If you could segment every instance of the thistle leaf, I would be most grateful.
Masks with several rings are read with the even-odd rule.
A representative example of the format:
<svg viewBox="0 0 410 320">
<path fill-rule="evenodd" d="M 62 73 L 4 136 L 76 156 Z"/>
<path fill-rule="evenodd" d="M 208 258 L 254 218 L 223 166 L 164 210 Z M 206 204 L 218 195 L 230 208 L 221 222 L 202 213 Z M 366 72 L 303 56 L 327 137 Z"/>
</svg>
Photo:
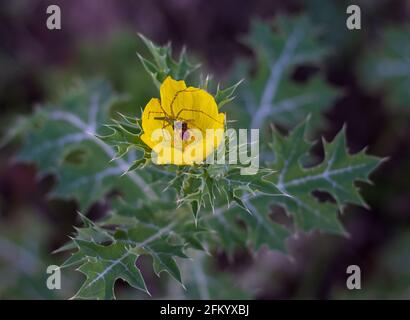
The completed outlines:
<svg viewBox="0 0 410 320">
<path fill-rule="evenodd" d="M 354 184 L 355 180 L 369 182 L 368 176 L 383 160 L 369 155 L 363 151 L 351 156 L 346 150 L 345 135 L 344 129 L 339 133 L 331 143 L 324 142 L 325 157 L 321 163 L 309 168 L 302 166 L 302 161 L 313 145 L 305 139 L 309 122 L 303 122 L 286 137 L 275 131 L 273 135 L 273 141 L 271 145 L 275 156 L 275 161 L 269 165 L 272 172 L 264 177 L 265 181 L 261 179 L 250 182 L 255 192 L 243 194 L 240 198 L 243 203 L 237 203 L 228 209 L 223 206 L 216 208 L 212 216 L 205 216 L 198 222 L 208 225 L 210 229 L 217 231 L 219 243 L 231 254 L 237 246 L 246 247 L 250 244 L 256 250 L 265 245 L 272 249 L 285 251 L 285 240 L 292 232 L 270 219 L 268 208 L 272 205 L 279 205 L 285 208 L 288 214 L 293 217 L 295 228 L 304 231 L 320 230 L 332 233 L 343 234 L 344 230 L 338 218 L 338 211 L 342 211 L 346 204 L 351 203 L 359 205 L 366 205 Z M 319 190 L 328 193 L 335 198 L 335 203 L 318 201 L 312 193 Z"/>
<path fill-rule="evenodd" d="M 141 127 L 139 119 L 119 114 L 110 122 L 112 103 L 120 99 L 105 81 L 81 82 L 75 90 L 71 90 L 52 106 L 43 106 L 19 128 L 25 135 L 25 140 L 17 159 L 36 163 L 40 175 L 55 174 L 59 181 L 50 196 L 77 200 L 83 213 L 95 202 L 105 198 L 111 210 L 105 218 L 96 223 L 80 214 L 83 226 L 77 227 L 71 241 L 57 251 L 76 250 L 60 267 L 79 266 L 78 270 L 86 275 L 86 279 L 75 298 L 111 299 L 115 297 L 114 289 L 117 279 L 121 278 L 137 289 L 147 292 L 143 277 L 134 263 L 142 255 L 152 257 L 153 271 L 158 275 L 165 271 L 182 284 L 183 275 L 177 263 L 196 250 L 211 252 L 219 247 L 231 254 L 238 248 L 250 248 L 255 251 L 266 245 L 270 249 L 286 251 L 286 240 L 294 230 L 283 226 L 272 219 L 270 209 L 272 205 L 280 205 L 293 217 L 294 227 L 303 231 L 320 230 L 336 233 L 345 232 L 336 215 L 349 203 L 365 205 L 355 185 L 356 180 L 367 181 L 369 175 L 382 161 L 363 152 L 352 155 L 347 152 L 344 130 L 331 142 L 323 142 L 325 156 L 321 163 L 308 167 L 304 165 L 304 160 L 313 145 L 305 138 L 313 120 L 304 122 L 285 136 L 274 131 L 269 151 L 262 147 L 261 159 L 270 161 L 254 175 L 241 175 L 242 165 L 222 164 L 200 164 L 193 166 L 156 166 L 151 163 L 150 150 L 140 139 Z M 303 83 L 296 83 L 291 78 L 294 67 L 303 64 L 316 65 L 326 52 L 314 41 L 315 31 L 304 17 L 293 20 L 279 20 L 277 34 L 267 26 L 256 22 L 249 42 L 255 50 L 259 65 L 257 74 L 245 88 L 237 89 L 239 82 L 225 89 L 217 88 L 216 99 L 220 108 L 233 99 L 236 91 L 248 113 L 237 112 L 234 116 L 244 114 L 253 127 L 262 128 L 268 119 L 290 128 L 312 111 L 314 126 L 319 125 L 320 114 L 334 99 L 336 92 L 315 75 Z M 169 75 L 176 79 L 184 79 L 198 67 L 189 63 L 183 49 L 178 60 L 172 58 L 170 45 L 160 46 L 141 36 L 154 60 L 140 59 L 157 86 Z M 328 193 L 335 201 L 320 202 L 314 195 L 316 191 Z M 202 266 L 196 266 L 197 280 L 204 276 Z M 198 282 L 195 290 L 203 291 L 199 296 L 210 296 Z M 208 80 L 203 80 L 202 85 L 207 88 Z"/>
<path fill-rule="evenodd" d="M 226 104 L 230 102 L 235 98 L 234 94 L 237 88 L 244 80 L 242 79 L 238 81 L 238 82 L 231 86 L 225 89 L 220 89 L 220 87 L 218 83 L 217 90 L 215 97 L 215 100 L 217 104 L 219 109 L 223 107 Z"/>
<path fill-rule="evenodd" d="M 135 261 L 139 257 L 131 251 L 124 245 L 120 243 L 115 243 L 108 246 L 102 246 L 89 241 L 75 240 L 79 249 L 88 259 L 78 270 L 86 275 L 87 278 L 83 285 L 73 298 L 82 299 L 115 299 L 114 289 L 114 285 L 117 279 L 121 278 L 135 288 L 148 293 L 144 280 L 141 273 L 135 265 Z"/>
<path fill-rule="evenodd" d="M 406 29 L 388 28 L 383 31 L 377 43 L 368 49 L 361 62 L 360 74 L 360 78 L 364 86 L 374 91 L 384 88 L 384 92 L 390 105 L 404 109 L 408 108 L 408 102 L 410 98 L 409 86 L 410 84 L 410 48 L 409 44 L 410 38 L 410 29 L 408 26 Z"/>
<path fill-rule="evenodd" d="M 161 83 L 165 80 L 167 76 L 172 76 L 173 79 L 182 80 L 186 79 L 190 74 L 200 67 L 200 64 L 192 64 L 188 61 L 185 48 L 182 48 L 178 61 L 174 60 L 170 44 L 163 46 L 158 46 L 141 34 L 139 35 L 153 57 L 153 61 L 150 61 L 138 54 L 138 56 L 145 69 L 152 78 L 158 89 L 159 89 Z"/>
<path fill-rule="evenodd" d="M 306 168 L 301 165 L 301 161 L 313 144 L 306 141 L 305 137 L 307 133 L 308 122 L 303 122 L 290 133 L 288 137 L 284 137 L 274 130 L 272 147 L 276 158 L 272 166 L 279 174 L 274 178 L 274 182 L 281 191 L 289 197 L 276 197 L 277 203 L 282 204 L 294 217 L 296 227 L 306 231 L 317 229 L 337 233 L 342 233 L 343 229 L 337 218 L 337 210 L 349 203 L 365 205 L 353 182 L 360 180 L 369 182 L 368 175 L 380 164 L 381 159 L 368 155 L 363 151 L 353 155 L 349 154 L 346 149 L 345 133 L 342 129 L 331 143 L 324 142 L 325 157 L 322 163 L 312 167 Z M 319 202 L 312 193 L 318 190 L 327 192 L 335 198 L 336 204 L 325 202 Z"/>
<path fill-rule="evenodd" d="M 320 32 L 310 23 L 307 17 L 302 16 L 291 19 L 279 18 L 275 24 L 275 32 L 271 26 L 257 20 L 253 22 L 250 34 L 245 41 L 255 52 L 258 65 L 256 74 L 252 77 L 248 76 L 250 68 L 242 68 L 248 64 L 242 60 L 238 65 L 236 73 L 238 78 L 247 78 L 247 87 L 243 86 L 237 96 L 247 112 L 242 120 L 244 124 L 253 128 L 263 128 L 269 120 L 288 128 L 292 127 L 304 119 L 308 114 L 312 114 L 311 127 L 320 127 L 324 122 L 320 115 L 326 108 L 330 107 L 338 94 L 336 90 L 328 85 L 320 74 L 315 74 L 303 82 L 295 82 L 292 78 L 292 74 L 297 66 L 311 66 L 320 67 L 319 62 L 329 51 L 315 41 Z"/>
<path fill-rule="evenodd" d="M 76 87 L 63 96 L 55 106 L 46 106 L 38 110 L 32 119 L 30 128 L 26 129 L 26 135 L 23 145 L 16 158 L 18 161 L 29 162 L 35 162 L 38 166 L 40 176 L 53 173 L 58 177 L 58 183 L 50 196 L 62 198 L 73 198 L 79 201 L 81 211 L 86 210 L 94 202 L 100 200 L 113 189 L 117 189 L 125 198 L 134 201 L 141 197 L 141 191 L 145 192 L 148 197 L 154 199 L 158 197 L 149 185 L 149 175 L 142 173 L 131 172 L 120 179 L 120 175 L 128 170 L 129 166 L 128 161 L 117 157 L 127 152 L 131 141 L 135 137 L 135 133 L 125 130 L 126 126 L 119 122 L 112 126 L 111 130 L 120 128 L 104 138 L 108 140 L 122 141 L 118 145 L 117 152 L 102 141 L 98 137 L 104 136 L 101 132 L 107 132 L 103 125 L 108 122 L 110 114 L 110 107 L 119 97 L 114 94 L 108 84 L 104 81 L 80 82 Z M 130 153 L 129 160 L 133 159 Z"/>
</svg>

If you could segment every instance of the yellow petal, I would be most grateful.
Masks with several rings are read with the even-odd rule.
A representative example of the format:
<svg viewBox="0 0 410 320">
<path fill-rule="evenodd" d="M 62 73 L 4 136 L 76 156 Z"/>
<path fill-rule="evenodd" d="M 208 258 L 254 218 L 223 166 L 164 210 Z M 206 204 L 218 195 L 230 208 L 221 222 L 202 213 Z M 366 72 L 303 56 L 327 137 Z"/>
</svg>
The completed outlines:
<svg viewBox="0 0 410 320">
<path fill-rule="evenodd" d="M 146 144 L 152 149 L 154 148 L 157 143 L 158 142 L 153 142 L 150 138 L 149 134 L 143 133 L 140 138 L 141 138 L 142 141 Z"/>
<path fill-rule="evenodd" d="M 218 115 L 218 108 L 214 98 L 207 92 L 201 89 L 190 87 L 179 93 L 177 97 L 174 99 L 173 106 L 173 110 L 176 118 L 180 119 L 187 122 L 197 128 L 204 131 L 208 128 L 223 127 L 224 123 Z"/>
<path fill-rule="evenodd" d="M 144 109 L 142 116 L 142 127 L 144 131 L 145 132 L 150 131 L 156 128 L 160 127 L 162 121 L 155 118 L 158 118 L 165 117 L 165 114 L 161 108 L 159 100 L 155 98 L 152 98 L 147 104 Z"/>
<path fill-rule="evenodd" d="M 214 97 L 204 90 L 192 87 L 187 88 L 184 81 L 177 81 L 168 76 L 160 87 L 161 102 L 157 99 L 151 99 L 145 108 L 142 117 L 142 126 L 144 133 L 140 138 L 158 155 L 168 153 L 164 151 L 172 151 L 172 156 L 167 159 L 163 159 L 160 163 L 171 163 L 179 165 L 199 163 L 207 158 L 221 143 L 223 139 L 206 138 L 206 129 L 225 129 L 225 115 L 219 112 Z M 192 139 L 195 141 L 188 141 L 178 144 L 173 140 L 174 136 L 174 130 L 170 122 L 174 120 L 186 122 L 189 130 L 198 128 L 203 135 L 199 138 Z M 167 135 L 171 138 L 158 138 L 158 129 L 162 135 Z M 164 144 L 158 142 L 163 141 L 168 146 L 164 148 Z M 185 155 L 190 155 L 187 160 L 185 160 Z M 198 149 L 195 147 L 204 147 Z M 193 153 L 189 150 L 195 150 Z"/>
<path fill-rule="evenodd" d="M 179 93 L 184 91 L 187 88 L 185 83 L 183 80 L 177 81 L 168 76 L 161 85 L 160 90 L 161 104 L 166 113 L 167 113 L 172 116 L 173 101 L 178 97 Z"/>
<path fill-rule="evenodd" d="M 160 102 L 157 98 L 152 98 L 148 103 L 144 109 L 141 120 L 142 124 L 142 128 L 145 134 L 141 138 L 151 149 L 157 142 L 151 141 L 151 135 L 155 129 L 162 129 L 166 130 L 171 133 L 172 129 L 165 120 L 163 120 L 166 116 L 162 108 L 161 107 Z"/>
</svg>

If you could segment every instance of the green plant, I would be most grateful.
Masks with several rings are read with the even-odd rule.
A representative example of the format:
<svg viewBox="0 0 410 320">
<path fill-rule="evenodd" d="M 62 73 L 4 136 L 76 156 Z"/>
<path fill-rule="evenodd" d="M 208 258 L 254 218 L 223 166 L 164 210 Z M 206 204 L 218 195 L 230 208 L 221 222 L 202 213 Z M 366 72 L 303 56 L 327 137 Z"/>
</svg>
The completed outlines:
<svg viewBox="0 0 410 320">
<path fill-rule="evenodd" d="M 113 113 L 111 107 L 124 99 L 114 93 L 107 82 L 98 80 L 80 82 L 56 103 L 40 107 L 22 126 L 26 138 L 17 159 L 37 163 L 39 175 L 54 173 L 57 178 L 57 184 L 49 196 L 78 200 L 80 212 L 85 213 L 93 203 L 105 199 L 110 204 L 110 212 L 101 220 L 95 223 L 80 213 L 83 224 L 60 251 L 75 251 L 62 265 L 62 269 L 75 266 L 87 277 L 75 298 L 114 298 L 114 286 L 117 279 L 121 278 L 137 289 L 148 292 L 144 278 L 135 263 L 142 255 L 151 257 L 155 274 L 165 271 L 183 285 L 184 279 L 177 262 L 191 256 L 196 259 L 191 266 L 203 275 L 201 252 L 212 253 L 217 246 L 230 254 L 237 248 L 248 248 L 255 252 L 264 245 L 273 250 L 285 250 L 285 240 L 296 230 L 321 230 L 343 235 L 343 228 L 338 219 L 338 214 L 347 203 L 364 204 L 354 184 L 357 180 L 367 181 L 369 173 L 376 168 L 381 160 L 361 152 L 353 155 L 347 153 L 344 130 L 340 132 L 332 142 L 324 142 L 325 158 L 319 163 L 308 166 L 307 155 L 313 144 L 306 139 L 307 133 L 324 122 L 319 114 L 336 97 L 336 91 L 324 83 L 318 75 L 303 84 L 295 83 L 290 76 L 294 67 L 306 63 L 318 63 L 326 53 L 315 40 L 309 21 L 304 17 L 293 20 L 280 20 L 276 34 L 268 26 L 256 23 L 249 41 L 253 47 L 259 62 L 256 76 L 250 77 L 247 70 L 237 68 L 237 76 L 245 79 L 245 83 L 239 86 L 240 81 L 224 90 L 218 86 L 214 91 L 208 77 L 196 77 L 195 70 L 199 67 L 189 63 L 183 50 L 178 60 L 173 60 L 170 45 L 158 46 L 141 36 L 153 58 L 149 60 L 140 56 L 141 61 L 158 88 L 168 75 L 189 82 L 214 94 L 218 107 L 225 108 L 229 120 L 238 115 L 240 126 L 264 128 L 261 144 L 262 168 L 254 175 L 240 175 L 241 165 L 158 166 L 152 163 L 150 150 L 140 138 L 142 131 L 139 117 Z M 293 219 L 293 228 L 287 228 L 271 219 L 269 209 L 271 205 L 281 205 Z M 288 128 L 296 127 L 286 136 L 267 128 L 267 119 Z M 317 189 L 333 196 L 334 202 L 320 202 L 313 194 Z M 204 295 L 204 280 L 199 291 L 191 285 L 187 285 L 187 296 L 203 291 L 200 297 L 212 297 L 209 292 Z M 190 262 L 181 262 L 189 269 Z M 235 93 L 240 99 L 233 100 Z"/>
<path fill-rule="evenodd" d="M 386 100 L 388 104 L 400 110 L 405 111 L 408 106 L 410 77 L 410 69 L 409 58 L 410 54 L 409 39 L 409 27 L 402 29 L 395 27 L 387 27 L 377 38 L 377 42 L 373 43 L 365 52 L 362 57 L 359 71 L 359 77 L 363 85 L 371 91 L 382 90 L 381 93 L 386 96 Z"/>
</svg>

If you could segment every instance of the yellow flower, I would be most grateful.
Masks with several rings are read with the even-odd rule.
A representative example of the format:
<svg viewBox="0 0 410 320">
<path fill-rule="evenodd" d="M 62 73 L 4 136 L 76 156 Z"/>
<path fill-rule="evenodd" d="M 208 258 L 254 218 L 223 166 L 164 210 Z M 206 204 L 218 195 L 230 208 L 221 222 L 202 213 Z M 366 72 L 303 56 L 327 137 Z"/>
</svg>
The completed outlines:
<svg viewBox="0 0 410 320">
<path fill-rule="evenodd" d="M 160 100 L 156 98 L 152 98 L 145 107 L 142 116 L 142 125 L 143 133 L 141 137 L 142 141 L 150 147 L 157 156 L 156 164 L 164 164 L 189 165 L 195 163 L 201 163 L 218 148 L 223 139 L 223 135 L 225 124 L 225 114 L 219 113 L 215 98 L 204 90 L 193 87 L 187 87 L 183 80 L 177 81 L 168 76 L 161 85 L 160 90 Z M 216 135 L 210 135 L 213 131 Z"/>
</svg>

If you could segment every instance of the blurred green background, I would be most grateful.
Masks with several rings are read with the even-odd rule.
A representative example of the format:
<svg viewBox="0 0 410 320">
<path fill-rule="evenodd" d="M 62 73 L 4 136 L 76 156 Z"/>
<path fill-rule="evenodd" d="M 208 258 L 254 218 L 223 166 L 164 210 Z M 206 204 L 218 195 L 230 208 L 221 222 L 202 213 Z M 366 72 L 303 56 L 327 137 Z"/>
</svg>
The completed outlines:
<svg viewBox="0 0 410 320">
<path fill-rule="evenodd" d="M 225 275 L 233 276 L 245 293 L 238 296 L 219 292 L 219 296 L 227 298 L 286 299 L 303 298 L 308 299 L 410 299 L 410 4 L 407 0 L 356 1 L 362 12 L 362 31 L 348 31 L 345 25 L 347 1 L 319 1 L 225 0 L 215 1 L 193 0 L 122 1 L 108 0 L 66 1 L 22 0 L 3 2 L 0 8 L 0 71 L 1 141 L 7 141 L 10 125 L 18 116 L 31 113 L 38 103 L 51 100 L 66 89 L 74 79 L 101 76 L 111 81 L 117 91 L 129 95 L 130 100 L 117 107 L 134 115 L 156 91 L 135 54 L 145 50 L 135 34 L 139 31 L 161 44 L 171 40 L 177 51 L 185 44 L 196 61 L 203 61 L 206 69 L 221 80 L 229 79 L 240 61 L 247 60 L 251 63 L 256 59 L 253 50 L 241 40 L 246 36 L 253 18 L 274 22 L 278 17 L 303 13 L 324 30 L 319 42 L 333 52 L 324 61 L 325 80 L 342 93 L 323 115 L 329 124 L 314 134 L 331 139 L 346 123 L 349 150 L 355 153 L 367 145 L 370 153 L 389 158 L 372 176 L 374 186 L 363 185 L 361 190 L 370 208 L 349 207 L 342 219 L 351 237 L 344 238 L 316 233 L 295 237 L 289 240 L 290 256 L 262 249 L 256 257 L 245 251 L 238 251 L 231 260 L 222 252 L 215 252 L 216 259 L 206 267 L 223 283 Z M 2 145 L 0 153 L 0 299 L 59 299 L 73 295 L 78 287 L 81 275 L 73 271 L 63 272 L 62 290 L 49 291 L 45 285 L 47 265 L 60 263 L 64 257 L 50 253 L 65 243 L 77 222 L 76 202 L 49 199 L 47 195 L 55 182 L 52 176 L 36 177 L 36 166 L 12 161 L 19 143 Z M 165 288 L 161 280 L 152 275 L 149 279 L 154 298 L 182 298 L 180 288 Z M 352 263 L 362 268 L 362 290 L 350 291 L 345 288 L 346 267 Z M 45 27 L 46 9 L 49 4 L 59 4 L 62 12 L 62 30 L 50 31 Z M 118 298 L 143 298 L 138 293 L 119 285 L 117 291 Z M 97 204 L 86 214 L 93 219 L 101 215 L 103 204 Z M 294 76 L 301 79 L 312 71 L 308 66 L 294 70 Z"/>
</svg>

